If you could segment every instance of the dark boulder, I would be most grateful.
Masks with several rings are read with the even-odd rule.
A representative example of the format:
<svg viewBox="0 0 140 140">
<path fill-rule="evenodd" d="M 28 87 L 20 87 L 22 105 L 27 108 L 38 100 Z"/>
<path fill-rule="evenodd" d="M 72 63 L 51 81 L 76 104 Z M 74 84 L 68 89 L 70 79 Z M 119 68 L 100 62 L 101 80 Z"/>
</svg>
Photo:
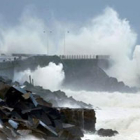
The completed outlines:
<svg viewBox="0 0 140 140">
<path fill-rule="evenodd" d="M 75 109 L 65 108 L 61 108 L 60 111 L 63 116 L 64 114 L 63 121 L 66 123 L 71 122 L 69 123 L 77 126 L 81 128 L 86 131 L 95 132 L 95 126 L 96 120 L 95 111 L 92 109 Z"/>
<path fill-rule="evenodd" d="M 97 133 L 99 136 L 104 137 L 111 137 L 117 135 L 119 133 L 115 130 L 109 129 L 104 129 L 102 128 L 98 130 Z"/>
</svg>

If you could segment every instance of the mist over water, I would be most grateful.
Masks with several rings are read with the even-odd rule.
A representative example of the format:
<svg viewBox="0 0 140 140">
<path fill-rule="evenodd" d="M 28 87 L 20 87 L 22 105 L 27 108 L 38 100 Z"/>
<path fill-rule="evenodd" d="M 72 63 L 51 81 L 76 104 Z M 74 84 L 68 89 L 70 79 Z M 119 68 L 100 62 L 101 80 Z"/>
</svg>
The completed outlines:
<svg viewBox="0 0 140 140">
<path fill-rule="evenodd" d="M 139 87 L 140 83 L 140 65 L 139 67 L 140 61 L 139 57 L 140 55 L 140 46 L 136 44 L 137 42 L 137 33 L 133 29 L 127 19 L 121 19 L 118 13 L 112 7 L 107 7 L 101 14 L 94 17 L 85 23 L 85 25 L 81 27 L 72 23 L 63 23 L 59 21 L 55 20 L 52 24 L 51 30 L 50 28 L 42 18 L 36 17 L 30 9 L 26 9 L 21 16 L 18 23 L 13 26 L 4 26 L 1 20 L 0 27 L 0 49 L 2 53 L 15 53 L 48 54 L 52 54 L 83 55 L 87 54 L 88 55 L 110 55 L 111 59 L 110 68 L 106 71 L 110 76 L 115 77 L 120 81 L 124 81 L 126 85 Z"/>
<path fill-rule="evenodd" d="M 126 85 L 133 86 L 139 86 L 139 67 L 138 65 L 140 60 L 138 57 L 140 54 L 139 50 L 140 46 L 136 46 L 137 39 L 137 35 L 136 33 L 131 27 L 128 20 L 126 19 L 122 19 L 120 18 L 118 13 L 113 9 L 109 7 L 107 8 L 106 8 L 102 14 L 95 17 L 88 23 L 83 27 L 81 27 L 79 32 L 77 33 L 70 33 L 67 35 L 66 42 L 66 54 L 86 54 L 105 55 L 109 55 L 111 59 L 111 67 L 106 71 L 109 76 L 115 77 L 120 81 L 124 81 Z"/>
</svg>

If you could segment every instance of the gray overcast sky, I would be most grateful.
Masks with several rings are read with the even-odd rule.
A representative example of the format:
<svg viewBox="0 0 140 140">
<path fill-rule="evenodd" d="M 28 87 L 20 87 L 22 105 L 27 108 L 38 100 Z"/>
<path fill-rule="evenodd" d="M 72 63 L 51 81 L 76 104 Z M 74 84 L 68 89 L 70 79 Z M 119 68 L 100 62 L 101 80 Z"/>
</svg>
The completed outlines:
<svg viewBox="0 0 140 140">
<path fill-rule="evenodd" d="M 109 6 L 115 9 L 119 14 L 121 18 L 125 18 L 129 20 L 131 25 L 135 31 L 139 34 L 140 34 L 140 6 L 140 1 L 138 0 L 0 0 L 0 14 L 3 18 L 7 24 L 15 24 L 18 20 L 25 8 L 28 7 L 35 9 L 35 13 L 46 21 L 54 17 L 59 20 L 64 21 L 76 23 L 81 23 L 95 16 L 100 13 L 108 6 Z M 140 43 L 140 38 L 139 41 Z"/>
</svg>

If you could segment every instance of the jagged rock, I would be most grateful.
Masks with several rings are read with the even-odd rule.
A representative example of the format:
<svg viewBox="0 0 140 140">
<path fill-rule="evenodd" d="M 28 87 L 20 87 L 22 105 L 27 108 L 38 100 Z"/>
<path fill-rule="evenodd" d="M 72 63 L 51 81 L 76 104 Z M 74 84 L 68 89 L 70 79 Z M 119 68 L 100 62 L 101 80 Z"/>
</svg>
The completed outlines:
<svg viewBox="0 0 140 140">
<path fill-rule="evenodd" d="M 95 111 L 90 109 L 78 109 L 62 108 L 64 109 L 60 109 L 61 114 L 64 114 L 65 118 L 64 116 L 63 120 L 65 123 L 69 122 L 74 125 L 78 126 L 84 130 L 87 131 L 95 132 L 95 124 L 96 122 Z"/>
<path fill-rule="evenodd" d="M 55 108 L 49 103 L 48 103 L 40 97 L 35 95 L 33 95 L 31 91 L 27 91 L 18 87 L 14 86 L 10 86 L 3 83 L 1 83 L 0 90 L 0 96 L 3 97 L 0 102 L 0 124 L 3 128 L 0 128 L 0 132 L 5 139 L 16 139 L 23 136 L 28 134 L 33 135 L 39 138 L 43 138 L 47 140 L 81 140 L 81 137 L 83 137 L 83 133 L 82 129 L 87 129 L 87 128 L 92 131 L 95 131 L 95 123 L 96 119 L 94 110 L 84 109 L 71 109 L 59 108 Z M 89 125 L 89 121 L 91 122 Z M 73 114 L 69 114 L 72 113 L 73 111 Z M 82 125 L 79 124 L 81 123 Z"/>
<path fill-rule="evenodd" d="M 27 90 L 29 90 L 33 92 L 34 94 L 35 92 L 37 96 L 38 95 L 45 99 L 45 100 L 53 105 L 53 107 L 65 107 L 65 103 L 66 105 L 70 104 L 68 105 L 73 105 L 74 107 L 83 108 L 91 108 L 89 109 L 93 108 L 92 105 L 88 104 L 85 103 L 81 101 L 77 101 L 72 97 L 65 96 L 67 95 L 62 91 L 60 90 L 52 92 L 49 90 L 43 89 L 42 87 L 38 86 L 34 86 L 26 81 L 24 84 L 25 85 L 24 89 Z"/>
<path fill-rule="evenodd" d="M 102 128 L 98 130 L 97 133 L 99 136 L 106 137 L 111 137 L 117 135 L 119 133 L 115 130 L 109 129 L 104 129 Z"/>
</svg>

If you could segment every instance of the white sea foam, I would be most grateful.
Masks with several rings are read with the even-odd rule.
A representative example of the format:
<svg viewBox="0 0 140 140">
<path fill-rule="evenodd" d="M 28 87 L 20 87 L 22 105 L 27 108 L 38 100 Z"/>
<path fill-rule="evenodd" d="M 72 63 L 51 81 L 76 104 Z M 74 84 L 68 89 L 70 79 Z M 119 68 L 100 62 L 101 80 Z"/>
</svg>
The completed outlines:
<svg viewBox="0 0 140 140">
<path fill-rule="evenodd" d="M 90 103 L 96 108 L 98 107 L 100 109 L 96 109 L 96 113 L 97 119 L 96 128 L 97 130 L 101 128 L 118 130 L 119 134 L 114 137 L 108 138 L 110 137 L 100 137 L 96 135 L 92 134 L 85 134 L 85 137 L 81 140 L 87 140 L 85 139 L 94 140 L 140 140 L 140 130 L 139 132 L 140 124 L 140 103 L 139 98 L 140 100 L 140 95 L 139 93 L 135 94 L 121 93 L 116 92 L 114 93 L 100 92 L 96 92 L 78 91 L 79 92 L 67 90 L 66 93 L 70 96 L 72 95 L 75 99 L 85 101 L 83 102 Z"/>
<path fill-rule="evenodd" d="M 34 85 L 41 86 L 46 89 L 49 89 L 53 91 L 54 90 L 58 90 L 61 86 L 61 84 L 64 79 L 65 75 L 63 69 L 63 65 L 61 64 L 57 65 L 54 63 L 50 62 L 48 66 L 42 68 L 40 67 L 36 67 L 38 68 L 34 71 L 31 71 L 30 69 L 20 72 L 15 71 L 15 72 L 14 76 L 13 81 L 17 81 L 21 83 L 22 84 L 24 83 L 22 82 L 29 81 L 29 75 L 31 75 L 31 76 L 34 80 Z"/>
</svg>

